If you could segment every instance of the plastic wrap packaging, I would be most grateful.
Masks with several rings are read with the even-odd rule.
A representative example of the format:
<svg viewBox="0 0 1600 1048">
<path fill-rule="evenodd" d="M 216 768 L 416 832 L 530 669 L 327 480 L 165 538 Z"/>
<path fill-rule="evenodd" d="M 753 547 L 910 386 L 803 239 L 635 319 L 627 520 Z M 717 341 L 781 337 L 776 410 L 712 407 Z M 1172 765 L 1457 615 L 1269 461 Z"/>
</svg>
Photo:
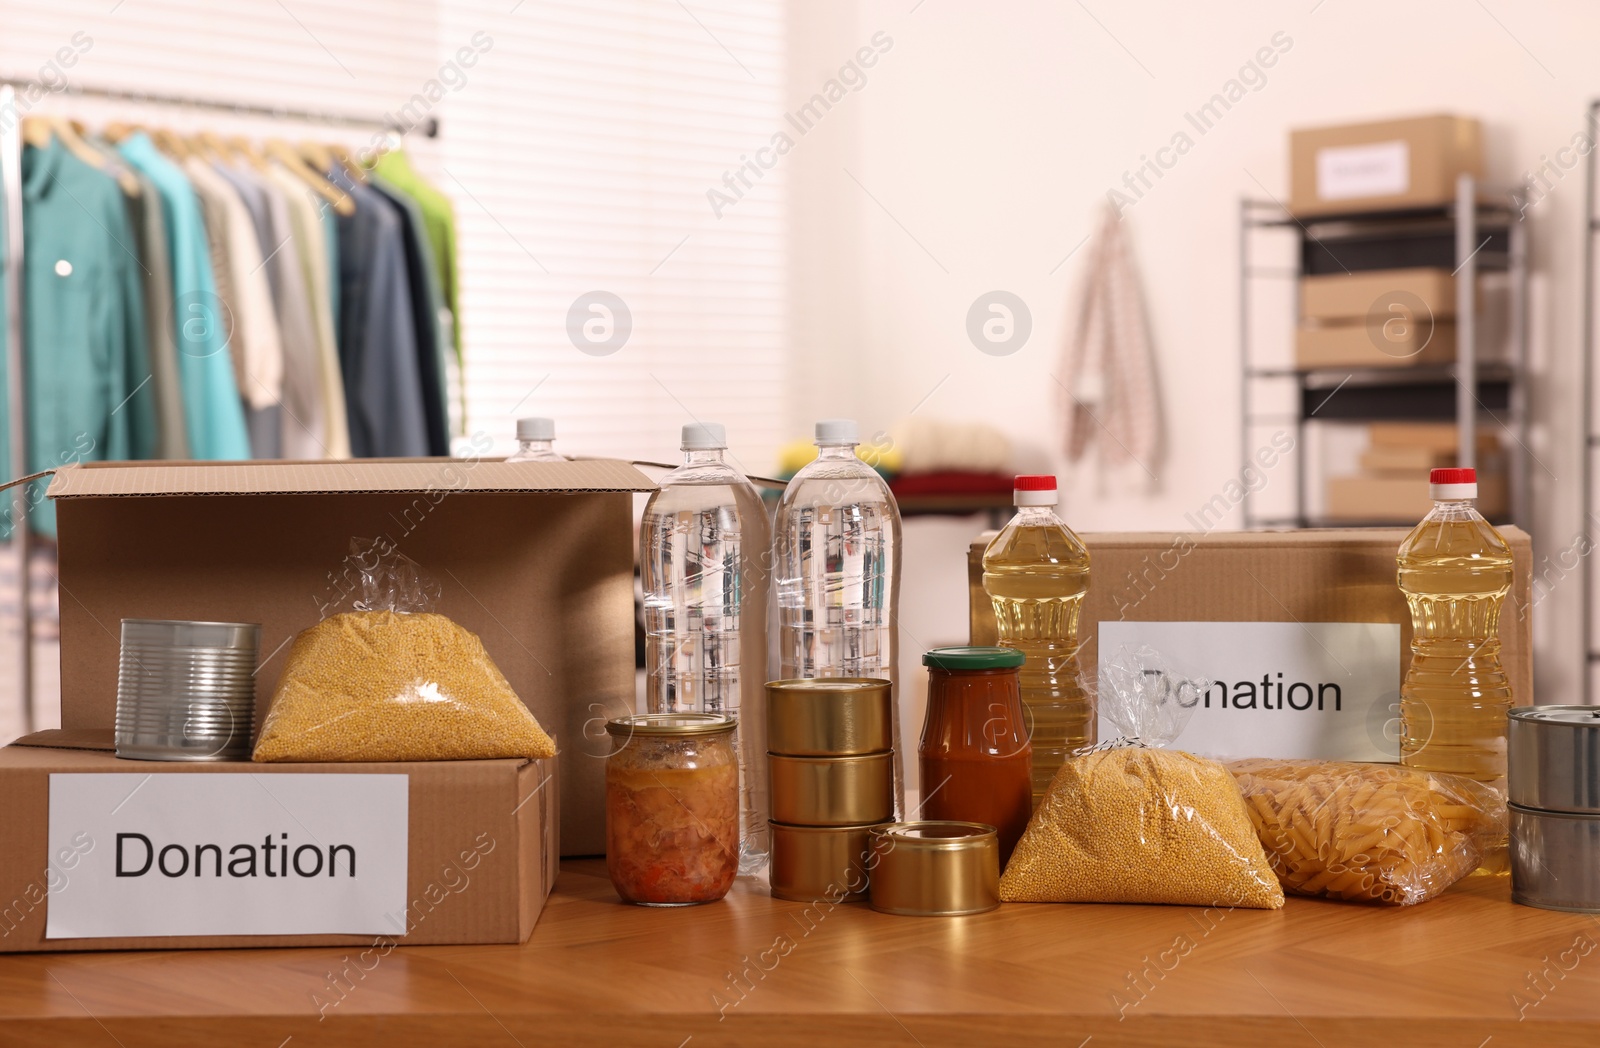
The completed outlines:
<svg viewBox="0 0 1600 1048">
<path fill-rule="evenodd" d="M 438 591 L 408 558 L 362 540 L 351 541 L 358 587 L 352 610 L 333 614 L 295 637 L 253 753 L 255 761 L 395 761 L 552 757 L 557 749 L 491 659 L 478 636 L 431 610 Z"/>
<path fill-rule="evenodd" d="M 1003 902 L 1089 902 L 1156 903 L 1272 909 L 1283 906 L 1284 896 L 1255 831 L 1236 781 L 1223 765 L 1182 752 L 1162 749 L 1180 734 L 1190 711 L 1177 700 L 1190 687 L 1203 694 L 1205 683 L 1175 675 L 1158 653 L 1143 648 L 1120 651 L 1104 669 L 1100 708 L 1124 737 L 1068 760 L 1057 773 L 1011 857 L 999 884 Z"/>
<path fill-rule="evenodd" d="M 1425 772 L 1394 765 L 1330 761 L 1250 759 L 1229 765 L 1243 792 L 1252 821 L 1283 888 L 1289 893 L 1408 906 L 1431 899 L 1478 868 L 1487 848 L 1505 834 L 1498 795 L 1489 787 L 1459 776 Z"/>
</svg>

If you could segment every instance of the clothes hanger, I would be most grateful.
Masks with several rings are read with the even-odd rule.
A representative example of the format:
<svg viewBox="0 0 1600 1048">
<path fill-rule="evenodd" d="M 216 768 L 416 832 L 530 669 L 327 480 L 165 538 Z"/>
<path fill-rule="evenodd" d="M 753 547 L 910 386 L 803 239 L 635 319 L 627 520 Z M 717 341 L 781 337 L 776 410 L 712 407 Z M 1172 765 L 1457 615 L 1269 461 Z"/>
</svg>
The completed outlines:
<svg viewBox="0 0 1600 1048">
<path fill-rule="evenodd" d="M 232 137 L 226 141 L 235 154 L 243 158 L 259 172 L 266 173 L 268 169 L 268 164 L 265 156 L 255 143 L 241 135 Z"/>
<path fill-rule="evenodd" d="M 348 194 L 334 186 L 308 166 L 300 154 L 285 139 L 276 138 L 267 140 L 265 146 L 266 154 L 306 184 L 333 207 L 338 214 L 347 217 L 355 213 L 355 202 Z"/>
<path fill-rule="evenodd" d="M 36 116 L 29 116 L 23 118 L 22 125 L 23 139 L 26 144 L 37 149 L 48 148 L 53 138 L 53 133 L 51 125 L 47 118 Z"/>
<path fill-rule="evenodd" d="M 368 182 L 368 172 L 358 164 L 347 149 L 339 144 L 331 144 L 324 147 L 331 156 L 345 171 L 354 182 Z"/>
<path fill-rule="evenodd" d="M 180 135 L 168 128 L 162 128 L 155 131 L 153 137 L 158 147 L 177 160 L 184 161 L 192 156 L 193 152 Z"/>
<path fill-rule="evenodd" d="M 312 140 L 303 140 L 298 147 L 298 151 L 302 158 L 315 170 L 321 172 L 326 172 L 332 169 L 335 165 L 334 157 L 326 146 Z"/>
<path fill-rule="evenodd" d="M 128 170 L 119 164 L 113 164 L 111 160 L 85 141 L 78 130 L 81 126 L 61 116 L 46 116 L 40 118 L 48 123 L 50 134 L 64 146 L 74 157 L 92 168 L 113 178 L 127 196 L 137 198 L 142 190 L 137 178 Z"/>
</svg>

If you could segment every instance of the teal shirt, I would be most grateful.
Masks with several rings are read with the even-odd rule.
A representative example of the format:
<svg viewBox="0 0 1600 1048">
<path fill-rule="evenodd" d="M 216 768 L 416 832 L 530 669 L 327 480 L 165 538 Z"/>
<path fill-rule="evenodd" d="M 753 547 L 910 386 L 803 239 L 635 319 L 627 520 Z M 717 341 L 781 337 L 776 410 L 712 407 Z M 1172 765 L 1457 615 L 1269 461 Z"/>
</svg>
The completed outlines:
<svg viewBox="0 0 1600 1048">
<path fill-rule="evenodd" d="M 135 133 L 118 146 L 123 157 L 157 186 L 164 204 L 173 287 L 179 373 L 190 452 L 198 460 L 233 460 L 251 457 L 245 416 L 228 347 L 232 321 L 218 296 L 208 242 L 199 204 L 187 177 L 159 151 L 146 134 Z"/>
<path fill-rule="evenodd" d="M 123 459 L 150 454 L 155 442 L 155 419 L 139 258 L 122 191 L 110 177 L 77 159 L 57 141 L 43 149 L 27 148 L 23 154 L 24 236 L 23 295 L 29 473 L 86 460 Z M 55 509 L 43 496 L 46 480 L 29 485 L 30 517 L 37 532 L 54 535 Z M 5 475 L 11 474 L 6 377 L 0 368 L 0 457 Z M 10 535 L 9 500 L 0 521 L 0 531 Z"/>
</svg>

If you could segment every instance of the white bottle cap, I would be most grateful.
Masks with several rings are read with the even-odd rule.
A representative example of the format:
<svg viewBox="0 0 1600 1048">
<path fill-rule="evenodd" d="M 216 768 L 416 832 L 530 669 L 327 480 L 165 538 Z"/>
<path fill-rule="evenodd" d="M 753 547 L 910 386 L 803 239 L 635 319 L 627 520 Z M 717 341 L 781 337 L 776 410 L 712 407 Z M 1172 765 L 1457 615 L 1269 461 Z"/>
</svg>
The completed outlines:
<svg viewBox="0 0 1600 1048">
<path fill-rule="evenodd" d="M 718 423 L 691 423 L 682 426 L 681 449 L 686 451 L 727 449 L 727 444 L 724 424 Z"/>
<path fill-rule="evenodd" d="M 1014 506 L 1021 507 L 1053 506 L 1058 504 L 1057 478 L 1052 475 L 1016 475 L 1014 482 Z"/>
<path fill-rule="evenodd" d="M 852 419 L 829 419 L 818 421 L 815 426 L 815 443 L 820 446 L 857 445 L 860 441 L 858 423 Z"/>
<path fill-rule="evenodd" d="M 555 440 L 555 426 L 553 418 L 543 417 L 526 417 L 517 419 L 516 433 L 518 441 L 547 440 Z"/>
</svg>

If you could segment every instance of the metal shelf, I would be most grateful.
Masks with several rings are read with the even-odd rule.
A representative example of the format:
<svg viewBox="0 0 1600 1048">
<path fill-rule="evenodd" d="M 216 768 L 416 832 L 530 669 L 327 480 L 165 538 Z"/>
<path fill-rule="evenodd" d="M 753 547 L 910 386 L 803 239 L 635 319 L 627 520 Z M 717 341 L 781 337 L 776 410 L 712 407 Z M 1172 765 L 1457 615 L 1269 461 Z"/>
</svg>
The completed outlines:
<svg viewBox="0 0 1600 1048">
<path fill-rule="evenodd" d="M 1503 442 L 1510 473 L 1511 520 L 1526 523 L 1528 500 L 1526 344 L 1528 231 L 1516 189 L 1488 198 L 1470 175 L 1460 177 L 1454 202 L 1432 208 L 1295 217 L 1278 204 L 1246 199 L 1240 202 L 1241 463 L 1251 461 L 1251 426 L 1261 424 L 1252 406 L 1252 385 L 1271 380 L 1296 384 L 1295 449 L 1290 459 L 1295 476 L 1294 516 L 1262 519 L 1253 515 L 1251 493 L 1247 492 L 1243 504 L 1246 527 L 1284 525 L 1360 526 L 1363 522 L 1313 520 L 1307 511 L 1310 465 L 1306 439 L 1311 424 L 1386 421 L 1455 421 L 1459 464 L 1475 465 L 1478 429 L 1484 422 L 1497 423 L 1510 434 Z M 1278 231 L 1294 236 L 1294 276 L 1420 266 L 1447 269 L 1456 279 L 1457 361 L 1448 364 L 1353 368 L 1258 367 L 1252 362 L 1252 282 L 1282 275 L 1283 268 L 1252 260 L 1252 237 Z M 1479 316 L 1476 299 L 1478 275 L 1485 271 L 1505 272 L 1510 280 L 1510 359 L 1482 362 L 1477 358 Z M 1297 295 L 1294 322 L 1300 321 Z"/>
</svg>

